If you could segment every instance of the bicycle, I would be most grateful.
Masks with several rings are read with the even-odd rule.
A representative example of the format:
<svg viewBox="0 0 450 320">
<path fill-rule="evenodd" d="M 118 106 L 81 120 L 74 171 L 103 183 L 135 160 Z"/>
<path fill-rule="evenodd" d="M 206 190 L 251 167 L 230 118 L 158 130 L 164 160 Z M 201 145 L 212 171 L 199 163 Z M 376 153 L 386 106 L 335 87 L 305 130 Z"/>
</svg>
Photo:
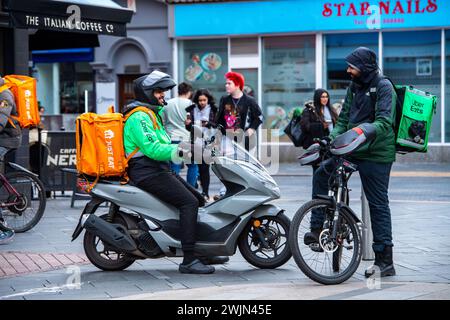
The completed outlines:
<svg viewBox="0 0 450 320">
<path fill-rule="evenodd" d="M 0 171 L 0 207 L 2 211 L 2 215 L 8 227 L 12 229 L 17 233 L 25 232 L 31 229 L 39 222 L 43 215 L 46 205 L 46 199 L 44 186 L 37 175 L 15 163 L 0 161 L 0 163 L 5 164 L 15 170 L 4 174 Z"/>
<path fill-rule="evenodd" d="M 338 284 L 348 280 L 356 271 L 360 263 L 362 254 L 361 237 L 362 223 L 349 206 L 349 191 L 347 183 L 353 172 L 357 171 L 357 166 L 344 158 L 367 141 L 361 130 L 350 130 L 335 139 L 331 144 L 326 140 L 319 140 L 307 149 L 304 155 L 299 158 L 301 165 L 309 165 L 329 156 L 334 162 L 335 167 L 331 173 L 328 183 L 329 195 L 320 195 L 304 204 L 296 213 L 291 223 L 289 242 L 295 262 L 305 275 L 316 282 L 327 285 Z M 318 243 L 304 244 L 304 234 L 310 231 L 311 216 L 314 209 L 315 214 L 322 214 L 325 218 L 318 239 Z"/>
</svg>

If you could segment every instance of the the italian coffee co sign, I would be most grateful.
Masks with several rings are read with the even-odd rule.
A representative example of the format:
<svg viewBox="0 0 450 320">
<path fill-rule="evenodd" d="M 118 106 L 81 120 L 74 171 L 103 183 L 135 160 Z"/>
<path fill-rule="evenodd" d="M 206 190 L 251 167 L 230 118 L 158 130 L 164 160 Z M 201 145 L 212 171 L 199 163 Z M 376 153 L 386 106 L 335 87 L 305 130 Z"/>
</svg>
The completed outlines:
<svg viewBox="0 0 450 320">
<path fill-rule="evenodd" d="M 126 28 L 124 24 L 106 21 L 87 19 L 83 19 L 81 8 L 76 5 L 68 5 L 66 12 L 68 17 L 61 16 L 57 16 L 46 14 L 22 12 L 15 12 L 12 18 L 14 25 L 28 28 L 43 29 L 55 31 L 68 31 L 84 33 L 90 33 L 120 36 L 126 35 Z"/>
</svg>

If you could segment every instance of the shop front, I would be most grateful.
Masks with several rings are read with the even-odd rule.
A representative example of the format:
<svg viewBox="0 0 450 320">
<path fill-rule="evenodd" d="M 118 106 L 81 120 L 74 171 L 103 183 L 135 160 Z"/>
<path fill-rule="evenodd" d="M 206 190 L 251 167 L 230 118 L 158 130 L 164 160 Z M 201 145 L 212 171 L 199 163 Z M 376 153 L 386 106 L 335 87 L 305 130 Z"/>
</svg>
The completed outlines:
<svg viewBox="0 0 450 320">
<path fill-rule="evenodd" d="M 405 161 L 421 158 L 433 161 L 446 161 L 450 154 L 450 85 L 449 81 L 450 37 L 450 2 L 441 0 L 415 1 L 363 1 L 357 0 L 323 1 L 284 0 L 280 1 L 240 1 L 187 4 L 183 1 L 169 1 L 170 33 L 176 48 L 174 59 L 178 72 L 178 81 L 189 81 L 195 88 L 204 87 L 211 89 L 218 100 L 225 92 L 223 74 L 230 70 L 243 70 L 264 113 L 265 119 L 262 128 L 270 130 L 267 140 L 260 134 L 260 144 L 274 144 L 279 142 L 283 149 L 280 153 L 281 160 L 292 161 L 302 151 L 293 147 L 283 131 L 294 108 L 303 106 L 305 102 L 312 99 L 315 88 L 325 88 L 329 91 L 332 102 L 337 106 L 342 103 L 350 79 L 346 72 L 345 56 L 357 47 L 365 46 L 377 51 L 380 69 L 397 84 L 409 84 L 438 96 L 437 113 L 434 118 L 430 136 L 431 147 L 427 155 L 408 155 Z"/>
</svg>

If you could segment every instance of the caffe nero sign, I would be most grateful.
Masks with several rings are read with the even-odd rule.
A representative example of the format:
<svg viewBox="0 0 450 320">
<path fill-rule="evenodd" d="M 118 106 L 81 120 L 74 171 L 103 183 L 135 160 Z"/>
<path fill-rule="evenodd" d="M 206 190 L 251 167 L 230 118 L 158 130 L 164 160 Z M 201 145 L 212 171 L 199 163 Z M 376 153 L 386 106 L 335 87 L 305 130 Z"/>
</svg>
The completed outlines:
<svg viewBox="0 0 450 320">
<path fill-rule="evenodd" d="M 10 12 L 12 26 L 18 28 L 42 29 L 56 31 L 86 33 L 100 34 L 118 36 L 126 36 L 126 23 L 130 21 L 132 13 L 130 10 L 105 7 L 91 6 L 64 3 L 56 1 L 42 1 L 46 6 L 36 6 L 34 1 L 30 8 L 25 7 L 17 8 L 15 1 L 5 1 L 11 3 L 11 6 L 6 6 L 6 11 Z M 18 2 L 25 2 L 27 1 L 21 0 Z"/>
</svg>

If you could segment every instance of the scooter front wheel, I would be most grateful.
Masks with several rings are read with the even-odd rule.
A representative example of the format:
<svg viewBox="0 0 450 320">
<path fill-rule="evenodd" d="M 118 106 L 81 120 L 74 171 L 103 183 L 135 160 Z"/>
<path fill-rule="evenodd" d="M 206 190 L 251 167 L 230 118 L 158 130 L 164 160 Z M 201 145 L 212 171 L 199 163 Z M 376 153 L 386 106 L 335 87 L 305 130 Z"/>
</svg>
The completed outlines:
<svg viewBox="0 0 450 320">
<path fill-rule="evenodd" d="M 259 268 L 266 269 L 273 269 L 281 266 L 287 262 L 292 256 L 290 248 L 288 244 L 290 224 L 289 218 L 282 213 L 276 216 L 266 216 L 259 218 L 251 219 L 241 234 L 238 243 L 239 249 L 243 257 L 251 264 Z"/>
<path fill-rule="evenodd" d="M 86 230 L 83 243 L 85 252 L 88 259 L 93 264 L 98 268 L 105 271 L 118 271 L 123 270 L 127 268 L 134 263 L 135 260 L 126 256 L 125 254 L 117 251 L 113 248 L 109 244 L 104 242 L 98 237 Z M 113 222 L 120 224 L 125 225 L 123 219 L 116 215 Z M 106 220 L 107 215 L 106 214 L 99 217 Z"/>
</svg>

